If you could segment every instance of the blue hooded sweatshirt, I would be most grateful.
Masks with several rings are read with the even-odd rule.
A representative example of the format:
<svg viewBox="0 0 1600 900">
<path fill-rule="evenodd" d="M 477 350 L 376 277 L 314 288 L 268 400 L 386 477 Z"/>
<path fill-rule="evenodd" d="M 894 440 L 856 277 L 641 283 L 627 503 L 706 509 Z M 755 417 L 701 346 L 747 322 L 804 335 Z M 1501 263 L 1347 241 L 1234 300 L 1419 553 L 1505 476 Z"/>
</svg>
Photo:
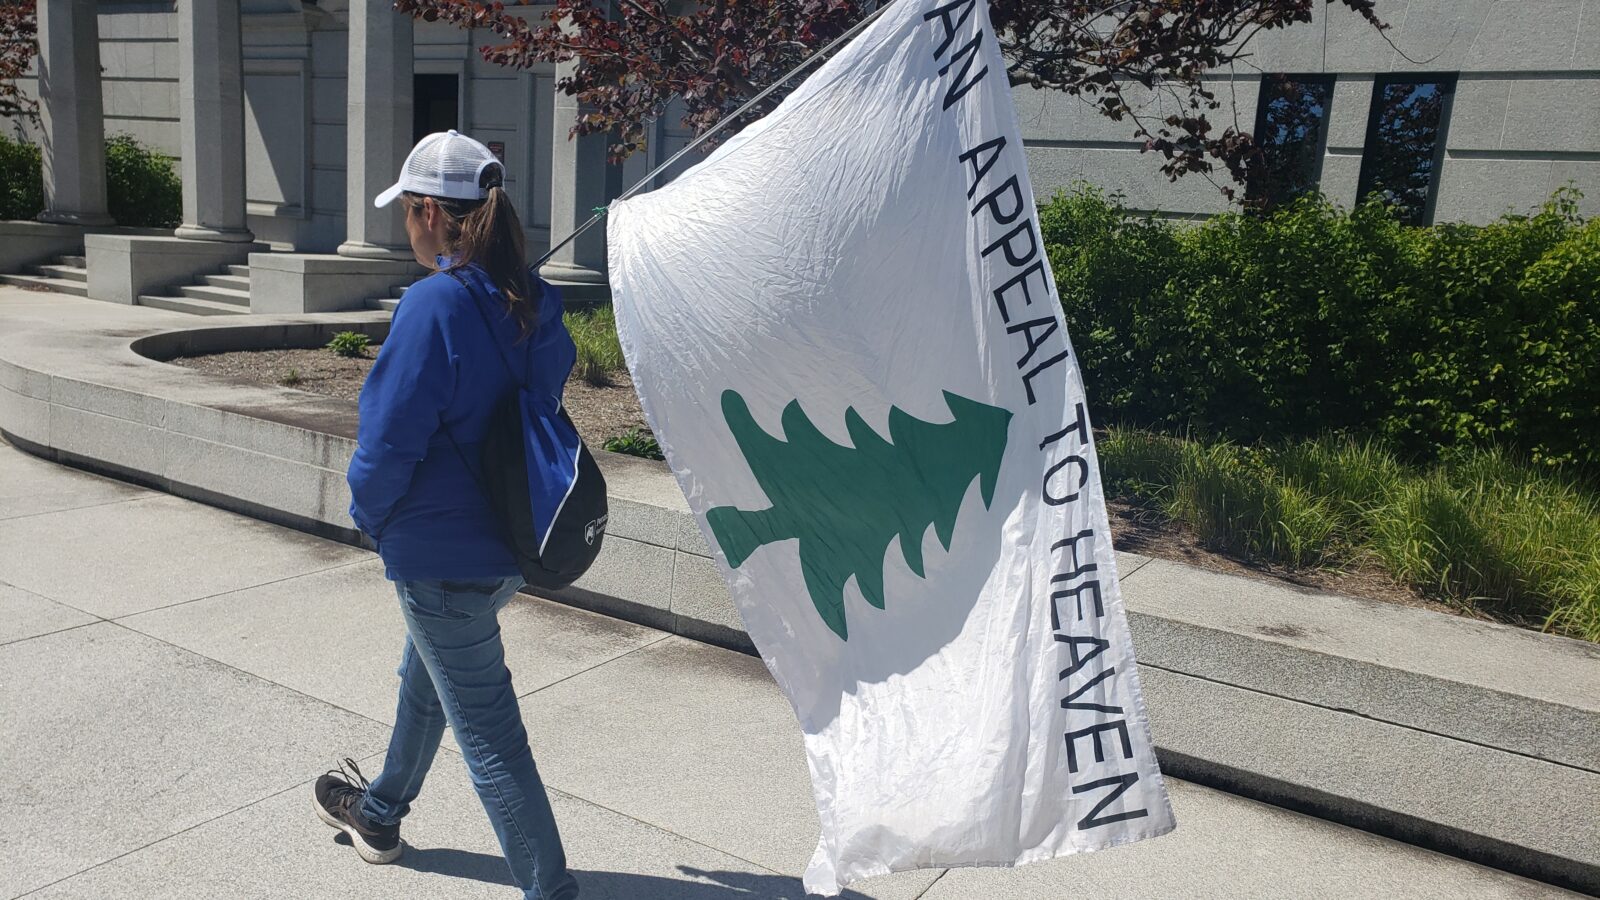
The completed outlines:
<svg viewBox="0 0 1600 900">
<path fill-rule="evenodd" d="M 554 288 L 541 280 L 537 329 L 524 341 L 518 323 L 507 314 L 504 297 L 481 268 L 472 266 L 430 275 L 408 289 L 360 395 L 358 441 L 347 475 L 352 497 L 350 513 L 358 527 L 376 542 L 390 580 L 499 578 L 518 574 L 517 565 L 479 485 L 481 445 L 493 409 L 520 382 L 536 392 L 547 392 L 558 403 L 577 354 L 562 319 L 562 301 Z M 472 282 L 477 291 L 469 291 L 456 277 Z"/>
</svg>

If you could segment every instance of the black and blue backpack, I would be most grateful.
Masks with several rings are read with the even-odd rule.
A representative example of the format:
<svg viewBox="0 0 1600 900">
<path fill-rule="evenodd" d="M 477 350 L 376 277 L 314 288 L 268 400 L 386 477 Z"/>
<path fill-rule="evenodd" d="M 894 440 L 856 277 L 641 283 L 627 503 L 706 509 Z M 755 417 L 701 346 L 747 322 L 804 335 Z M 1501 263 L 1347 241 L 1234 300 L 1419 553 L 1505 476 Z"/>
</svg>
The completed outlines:
<svg viewBox="0 0 1600 900">
<path fill-rule="evenodd" d="M 532 589 L 550 591 L 567 587 L 589 569 L 600 552 L 608 519 L 607 491 L 603 475 L 563 405 L 547 393 L 534 391 L 515 372 L 498 343 L 494 342 L 514 386 L 492 411 L 481 451 L 479 485 L 502 528 L 522 574 Z M 466 287 L 493 340 L 494 330 L 484 309 L 487 299 L 471 277 L 449 272 Z M 541 311 L 547 313 L 553 303 L 558 327 L 561 299 L 556 289 L 530 272 L 530 280 L 539 286 Z M 470 472 L 475 468 L 462 456 Z"/>
</svg>

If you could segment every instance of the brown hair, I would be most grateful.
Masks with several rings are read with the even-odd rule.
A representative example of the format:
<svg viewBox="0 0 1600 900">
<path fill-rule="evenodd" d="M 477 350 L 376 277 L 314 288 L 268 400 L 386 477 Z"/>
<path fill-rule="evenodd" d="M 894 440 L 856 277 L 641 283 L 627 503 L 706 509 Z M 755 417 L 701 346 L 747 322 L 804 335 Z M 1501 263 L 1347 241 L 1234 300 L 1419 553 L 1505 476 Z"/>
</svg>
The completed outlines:
<svg viewBox="0 0 1600 900">
<path fill-rule="evenodd" d="M 439 197 L 430 197 L 446 216 L 446 250 L 453 260 L 447 271 L 475 264 L 483 268 L 506 300 L 508 314 L 519 322 L 524 339 L 537 327 L 539 293 L 530 278 L 526 259 L 524 231 L 514 207 L 503 188 L 504 170 L 499 165 L 487 165 L 480 177 L 480 187 L 488 188 L 485 200 L 463 200 Z M 424 195 L 406 192 L 401 195 L 409 211 L 422 208 Z"/>
</svg>

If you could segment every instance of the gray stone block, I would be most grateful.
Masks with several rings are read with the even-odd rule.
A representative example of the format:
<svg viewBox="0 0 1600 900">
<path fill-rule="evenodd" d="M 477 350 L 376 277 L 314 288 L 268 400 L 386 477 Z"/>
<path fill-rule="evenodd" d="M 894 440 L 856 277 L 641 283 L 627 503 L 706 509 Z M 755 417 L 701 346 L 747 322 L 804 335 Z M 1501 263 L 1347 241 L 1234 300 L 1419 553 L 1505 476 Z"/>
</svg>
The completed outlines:
<svg viewBox="0 0 1600 900">
<path fill-rule="evenodd" d="M 608 535 L 600 555 L 589 572 L 573 586 L 591 595 L 623 601 L 632 605 L 654 609 L 664 614 L 670 614 L 673 562 L 673 550 Z"/>
<path fill-rule="evenodd" d="M 701 529 L 698 521 L 693 515 L 685 513 L 679 522 L 677 548 L 682 552 L 698 556 L 713 557 L 713 551 L 706 539 Z"/>
<path fill-rule="evenodd" d="M 1141 675 L 1151 725 L 1163 771 L 1389 836 L 1461 855 L 1481 863 L 1591 892 L 1600 889 L 1600 821 L 1587 812 L 1600 807 L 1600 774 L 1577 769 L 1190 676 L 1143 664 Z"/>
<path fill-rule="evenodd" d="M 26 221 L 8 220 L 0 222 L 0 273 L 16 273 L 29 266 L 48 262 L 58 256 L 77 252 L 84 244 L 84 229 L 79 226 Z"/>
<path fill-rule="evenodd" d="M 1125 551 L 1115 551 L 1115 558 L 1119 580 L 1127 579 L 1151 561 L 1151 558 Z"/>
<path fill-rule="evenodd" d="M 51 448 L 50 431 L 50 408 L 48 402 L 31 397 L 0 387 L 0 433 L 45 448 Z"/>
<path fill-rule="evenodd" d="M 1547 153 L 1569 152 L 1591 153 L 1600 148 L 1600 89 L 1595 82 L 1551 79 L 1519 79 L 1510 82 L 1502 148 L 1510 150 Z M 1456 146 L 1452 134 L 1451 145 Z"/>
<path fill-rule="evenodd" d="M 305 464 L 220 443 L 187 438 L 168 432 L 175 449 L 168 454 L 163 474 L 169 491 L 197 498 L 233 498 L 248 505 L 232 508 L 248 511 L 260 507 L 292 517 L 288 520 L 305 519 L 339 527 L 351 527 L 346 509 L 328 509 L 323 506 L 322 479 L 335 474 Z"/>
<path fill-rule="evenodd" d="M 1574 37 L 1580 32 L 1583 0 L 1541 0 L 1526 3 L 1476 2 L 1465 5 L 1457 0 L 1434 0 L 1434 5 L 1442 11 L 1452 11 L 1461 6 L 1469 7 L 1454 14 L 1462 16 L 1477 12 L 1480 5 L 1486 7 L 1477 41 L 1466 44 L 1472 50 L 1455 59 L 1443 59 L 1430 63 L 1436 70 L 1503 71 L 1563 70 L 1571 66 Z M 1443 29 L 1445 22 L 1438 21 L 1427 24 L 1436 29 Z"/>
<path fill-rule="evenodd" d="M 743 622 L 714 560 L 684 553 L 675 553 L 671 595 L 671 608 L 676 622 L 673 632 L 725 646 L 752 648 L 752 644 L 745 632 Z"/>
<path fill-rule="evenodd" d="M 1371 76 L 1339 74 L 1335 80 L 1333 94 L 1328 110 L 1326 147 L 1333 150 L 1345 149 L 1359 154 L 1365 143 L 1375 79 Z"/>
<path fill-rule="evenodd" d="M 1447 144 L 1451 150 L 1495 150 L 1501 147 L 1503 137 L 1507 137 L 1507 110 L 1511 88 L 1515 82 L 1510 79 L 1461 78 L 1458 82 L 1452 104 L 1447 136 Z"/>
<path fill-rule="evenodd" d="M 610 517 L 607 526 L 607 537 L 616 537 L 671 549 L 676 545 L 681 515 L 655 505 L 637 502 L 613 493 L 608 499 Z"/>
<path fill-rule="evenodd" d="M 1434 221 L 1445 222 L 1485 222 L 1494 220 L 1509 212 L 1525 214 L 1543 204 L 1549 197 L 1553 165 L 1552 159 L 1461 157 L 1447 155 L 1439 175 L 1440 181 Z"/>
<path fill-rule="evenodd" d="M 321 313 L 364 309 L 367 299 L 391 296 L 396 286 L 408 284 L 423 274 L 422 268 L 413 262 L 375 259 L 361 259 L 330 254 L 255 253 L 250 256 L 251 276 L 250 304 L 252 313 L 271 314 Z"/>
<path fill-rule="evenodd" d="M 250 253 L 269 250 L 265 245 L 246 242 L 191 240 L 174 237 L 149 237 L 112 234 L 90 234 L 83 239 L 88 267 L 89 297 L 132 306 L 140 295 L 160 293 L 175 286 L 193 283 L 202 275 L 215 273 L 227 265 L 245 263 Z"/>
<path fill-rule="evenodd" d="M 125 420 L 157 428 L 163 428 L 168 403 L 165 399 L 120 386 L 109 386 L 63 376 L 51 377 L 50 401 L 54 405 Z"/>
<path fill-rule="evenodd" d="M 0 894 L 16 897 L 282 791 L 326 767 L 331 755 L 367 756 L 384 746 L 388 736 L 382 726 L 110 623 L 100 623 L 8 645 L 0 653 L 0 704 L 9 734 L 28 734 L 29 740 L 8 742 L 5 765 L 0 770 L 0 806 L 11 831 L 0 871 Z M 42 773 L 58 773 L 43 791 Z"/>
<path fill-rule="evenodd" d="M 1151 561 L 1124 589 L 1139 659 L 1145 664 L 1436 734 L 1600 773 L 1600 646 L 1381 602 L 1294 590 L 1268 582 L 1207 572 L 1164 560 Z M 1487 659 L 1516 662 L 1486 668 Z"/>
<path fill-rule="evenodd" d="M 50 446 L 60 459 L 141 484 L 160 486 L 168 456 L 180 443 L 171 434 L 155 427 L 60 405 L 51 405 L 49 409 L 50 423 Z"/>
</svg>

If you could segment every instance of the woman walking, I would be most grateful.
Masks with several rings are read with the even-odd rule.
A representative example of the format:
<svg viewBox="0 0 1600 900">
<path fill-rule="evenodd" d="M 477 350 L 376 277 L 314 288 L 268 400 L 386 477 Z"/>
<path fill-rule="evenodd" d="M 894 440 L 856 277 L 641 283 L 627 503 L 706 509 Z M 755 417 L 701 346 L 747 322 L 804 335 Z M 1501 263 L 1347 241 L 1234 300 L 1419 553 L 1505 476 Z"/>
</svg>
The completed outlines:
<svg viewBox="0 0 1600 900">
<path fill-rule="evenodd" d="M 410 152 L 398 182 L 375 199 L 380 208 L 398 199 L 404 206 L 406 230 L 418 262 L 437 271 L 408 289 L 360 397 L 359 445 L 348 468 L 353 520 L 377 544 L 409 631 L 402 655 L 396 724 L 381 774 L 369 783 L 350 761 L 315 784 L 316 810 L 325 823 L 345 832 L 364 861 L 390 863 L 402 853 L 398 825 L 419 793 L 448 723 L 454 733 L 516 883 L 530 900 L 571 900 L 579 889 L 568 869 L 552 811 L 532 755 L 504 655 L 496 614 L 525 583 L 480 486 L 479 453 L 491 413 L 508 391 L 524 386 L 558 400 L 576 356 L 562 321 L 560 297 L 527 271 L 522 226 L 504 189 L 504 167 L 482 143 L 453 131 L 428 135 Z"/>
</svg>

